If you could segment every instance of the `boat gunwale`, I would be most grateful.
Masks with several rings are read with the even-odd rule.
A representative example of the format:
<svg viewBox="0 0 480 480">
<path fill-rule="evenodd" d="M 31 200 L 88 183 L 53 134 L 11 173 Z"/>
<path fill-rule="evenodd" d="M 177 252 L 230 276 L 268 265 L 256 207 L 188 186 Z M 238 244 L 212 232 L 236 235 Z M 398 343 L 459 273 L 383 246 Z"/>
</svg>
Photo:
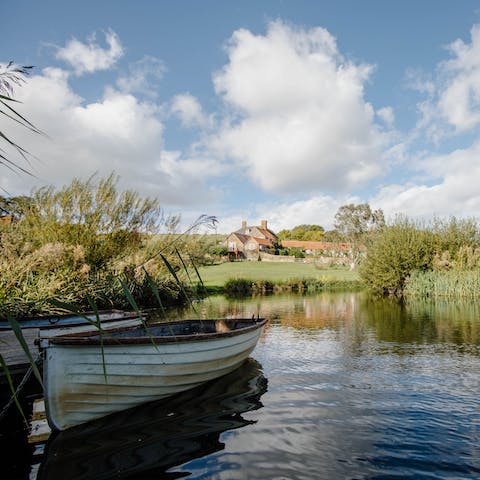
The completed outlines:
<svg viewBox="0 0 480 480">
<path fill-rule="evenodd" d="M 172 326 L 193 323 L 198 323 L 215 322 L 220 320 L 224 320 L 240 322 L 248 322 L 252 324 L 243 327 L 226 331 L 221 331 L 180 335 L 173 334 L 166 336 L 145 335 L 128 337 L 116 337 L 114 333 L 143 328 L 138 326 L 133 326 L 113 328 L 103 332 L 102 337 L 99 332 L 86 332 L 73 333 L 46 338 L 41 338 L 36 340 L 41 348 L 47 348 L 51 345 L 78 346 L 97 346 L 101 345 L 105 346 L 138 345 L 150 345 L 154 346 L 158 344 L 171 343 L 180 343 L 196 341 L 204 341 L 232 337 L 255 330 L 264 326 L 267 322 L 267 318 L 223 318 L 221 319 L 195 320 L 185 320 L 170 322 L 157 322 L 146 326 L 149 327 Z"/>
<path fill-rule="evenodd" d="M 72 327 L 90 324 L 85 320 L 84 316 L 93 317 L 91 322 L 96 322 L 96 316 L 98 315 L 102 324 L 118 321 L 136 318 L 140 318 L 139 314 L 134 311 L 126 311 L 118 309 L 111 309 L 109 310 L 101 310 L 97 312 L 91 311 L 76 313 L 72 313 L 48 315 L 42 315 L 34 317 L 24 317 L 16 319 L 22 330 L 27 329 L 35 329 L 46 330 L 67 327 Z M 0 321 L 0 331 L 7 331 L 11 330 L 11 324 L 7 321 Z M 75 323 L 61 323 L 63 321 L 77 318 L 80 320 Z M 141 312 L 141 316 L 146 317 L 145 312 Z M 102 318 L 102 317 L 110 315 L 113 317 Z M 56 319 L 53 323 L 50 319 Z"/>
</svg>

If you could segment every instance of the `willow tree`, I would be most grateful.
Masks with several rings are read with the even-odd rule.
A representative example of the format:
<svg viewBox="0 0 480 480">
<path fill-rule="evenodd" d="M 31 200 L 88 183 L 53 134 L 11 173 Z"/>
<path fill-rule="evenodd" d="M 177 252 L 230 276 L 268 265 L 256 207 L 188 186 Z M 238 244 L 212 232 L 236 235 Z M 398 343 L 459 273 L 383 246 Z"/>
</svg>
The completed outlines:
<svg viewBox="0 0 480 480">
<path fill-rule="evenodd" d="M 397 294 L 403 293 L 408 277 L 415 271 L 425 271 L 431 269 L 434 255 L 435 243 L 435 237 L 433 232 L 424 226 L 402 216 L 398 216 L 391 225 L 384 227 L 374 238 L 368 249 L 366 257 L 360 267 L 360 274 L 364 282 L 373 290 L 380 293 Z"/>
</svg>

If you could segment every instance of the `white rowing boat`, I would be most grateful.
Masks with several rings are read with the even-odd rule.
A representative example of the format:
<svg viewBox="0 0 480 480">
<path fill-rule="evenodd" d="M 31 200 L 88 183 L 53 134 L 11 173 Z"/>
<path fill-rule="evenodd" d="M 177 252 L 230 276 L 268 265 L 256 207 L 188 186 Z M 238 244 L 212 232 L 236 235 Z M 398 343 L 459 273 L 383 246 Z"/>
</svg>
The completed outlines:
<svg viewBox="0 0 480 480">
<path fill-rule="evenodd" d="M 51 427 L 60 430 L 148 402 L 170 396 L 226 374 L 239 367 L 255 347 L 266 322 L 264 319 L 224 319 L 220 320 L 187 320 L 149 325 L 147 331 L 143 326 L 113 329 L 103 333 L 80 333 L 40 339 L 40 347 L 44 354 L 44 383 L 47 418 Z"/>
</svg>

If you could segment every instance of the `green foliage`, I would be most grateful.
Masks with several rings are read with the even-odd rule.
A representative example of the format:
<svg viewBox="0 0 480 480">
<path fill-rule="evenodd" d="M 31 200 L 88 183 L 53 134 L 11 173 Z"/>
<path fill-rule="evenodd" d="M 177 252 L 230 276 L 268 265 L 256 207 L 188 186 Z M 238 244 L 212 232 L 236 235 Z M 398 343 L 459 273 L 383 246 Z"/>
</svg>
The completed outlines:
<svg viewBox="0 0 480 480">
<path fill-rule="evenodd" d="M 338 231 L 334 229 L 326 232 L 325 233 L 323 237 L 323 241 L 337 243 L 342 242 L 342 237 Z"/>
<path fill-rule="evenodd" d="M 85 181 L 74 179 L 71 184 L 59 190 L 49 187 L 43 187 L 34 192 L 32 199 L 33 205 L 25 210 L 24 216 L 19 223 L 18 230 L 33 246 L 38 248 L 46 244 L 63 243 L 70 245 L 80 245 L 83 249 L 85 260 L 89 267 L 94 270 L 103 268 L 111 259 L 124 253 L 129 247 L 139 241 L 139 232 L 150 233 L 155 232 L 163 215 L 156 199 L 142 198 L 135 192 L 130 190 L 121 192 L 117 189 L 118 178 L 112 174 L 106 178 L 97 180 L 95 176 Z"/>
<path fill-rule="evenodd" d="M 33 193 L 32 200 L 22 204 L 22 214 L 13 221 L 0 222 L 0 316 L 22 316 L 51 312 L 54 307 L 46 301 L 52 297 L 86 309 L 90 298 L 99 308 L 128 307 L 125 297 L 117 282 L 112 280 L 119 275 L 123 278 L 134 295 L 145 306 L 156 305 L 145 271 L 155 280 L 167 304 L 178 300 L 179 288 L 166 280 L 167 268 L 158 256 L 159 251 L 169 246 L 172 240 L 171 234 L 161 237 L 154 235 L 164 220 L 156 199 L 141 199 L 135 191 L 121 192 L 117 190 L 117 178 L 112 175 L 104 179 L 91 178 L 85 182 L 75 180 L 63 189 L 42 188 Z M 177 245 L 185 245 L 184 239 L 177 234 Z"/>
<path fill-rule="evenodd" d="M 224 293 L 229 296 L 239 296 L 262 295 L 280 292 L 294 292 L 298 293 L 345 290 L 350 291 L 359 290 L 365 287 L 360 281 L 350 281 L 333 279 L 301 278 L 294 278 L 277 281 L 265 280 L 256 280 L 241 278 L 235 279 L 229 279 L 225 284 L 224 289 Z"/>
<path fill-rule="evenodd" d="M 398 217 L 392 225 L 384 228 L 375 236 L 368 250 L 366 258 L 360 266 L 360 274 L 365 283 L 373 290 L 383 293 L 402 293 L 407 279 L 414 270 L 424 271 L 432 268 L 432 264 L 434 253 L 434 234 L 429 230 L 420 226 L 404 217 Z"/>
<path fill-rule="evenodd" d="M 284 249 L 287 251 L 287 255 L 289 256 L 293 256 L 296 258 L 305 258 L 305 255 L 301 248 L 294 247 Z"/>
<path fill-rule="evenodd" d="M 425 297 L 467 298 L 476 298 L 480 297 L 480 270 L 475 270 L 467 271 L 454 270 L 446 272 L 430 271 L 416 271 L 411 274 L 406 283 L 405 291 L 406 295 Z"/>
<path fill-rule="evenodd" d="M 277 235 L 280 240 L 292 240 L 315 241 L 322 241 L 324 233 L 324 228 L 319 225 L 315 225 L 303 224 L 297 226 L 290 230 L 285 229 L 280 231 Z"/>
<path fill-rule="evenodd" d="M 458 219 L 452 216 L 448 221 L 437 219 L 434 220 L 432 229 L 435 234 L 435 249 L 437 253 L 448 251 L 451 258 L 455 258 L 461 249 L 469 248 L 474 249 L 480 246 L 480 240 L 478 224 L 474 219 Z"/>
<path fill-rule="evenodd" d="M 252 286 L 254 282 L 250 280 L 246 279 L 230 279 L 225 282 L 224 289 L 225 294 L 232 296 L 246 296 L 251 295 L 253 290 Z"/>
</svg>

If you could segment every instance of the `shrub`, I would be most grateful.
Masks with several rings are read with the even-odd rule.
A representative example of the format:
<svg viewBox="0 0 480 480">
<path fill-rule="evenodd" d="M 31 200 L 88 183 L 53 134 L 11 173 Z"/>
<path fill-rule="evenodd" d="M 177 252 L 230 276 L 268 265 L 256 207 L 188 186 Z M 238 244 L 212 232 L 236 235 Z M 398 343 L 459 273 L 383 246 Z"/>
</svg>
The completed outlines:
<svg viewBox="0 0 480 480">
<path fill-rule="evenodd" d="M 224 288 L 225 294 L 232 296 L 247 296 L 252 294 L 253 290 L 253 286 L 254 282 L 252 280 L 244 279 L 230 279 L 225 283 Z"/>
<path fill-rule="evenodd" d="M 384 228 L 376 234 L 368 250 L 367 255 L 360 267 L 360 274 L 362 279 L 371 289 L 381 293 L 399 294 L 403 292 L 407 278 L 414 270 L 423 271 L 431 269 L 434 255 L 434 234 L 429 230 L 404 217 L 398 217 L 392 225 Z"/>
</svg>

